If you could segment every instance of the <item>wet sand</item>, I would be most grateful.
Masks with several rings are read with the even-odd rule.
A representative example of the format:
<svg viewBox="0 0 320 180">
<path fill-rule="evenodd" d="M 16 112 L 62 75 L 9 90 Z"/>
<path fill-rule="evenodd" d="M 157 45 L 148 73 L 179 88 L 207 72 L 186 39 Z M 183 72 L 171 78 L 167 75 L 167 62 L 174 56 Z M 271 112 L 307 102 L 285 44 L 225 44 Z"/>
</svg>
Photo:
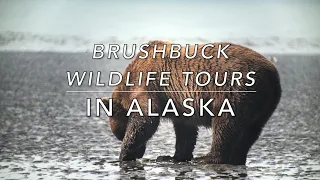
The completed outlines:
<svg viewBox="0 0 320 180">
<path fill-rule="evenodd" d="M 79 89 L 68 87 L 66 71 L 101 71 L 106 75 L 110 70 L 117 71 L 123 71 L 129 60 L 91 60 L 91 53 L 46 53 L 0 52 L 0 179 L 72 179 L 76 178 L 91 179 L 173 179 L 196 178 L 203 179 L 233 177 L 240 177 L 252 179 L 270 179 L 297 178 L 320 179 L 320 105 L 320 55 L 275 55 L 278 60 L 276 65 L 280 73 L 283 92 L 280 104 L 265 128 L 261 136 L 250 151 L 246 166 L 208 165 L 201 165 L 190 163 L 156 163 L 155 158 L 160 155 L 173 155 L 174 151 L 175 135 L 171 124 L 163 121 L 157 132 L 149 142 L 144 158 L 134 163 L 128 163 L 121 167 L 117 161 L 120 149 L 120 142 L 115 138 L 110 130 L 106 115 L 99 117 L 86 117 L 86 98 L 110 96 L 110 93 L 67 93 L 66 91 Z M 211 131 L 201 128 L 194 155 L 199 156 L 206 154 L 209 150 L 211 145 Z M 113 90 L 110 88 L 83 87 L 80 89 L 100 90 Z"/>
</svg>

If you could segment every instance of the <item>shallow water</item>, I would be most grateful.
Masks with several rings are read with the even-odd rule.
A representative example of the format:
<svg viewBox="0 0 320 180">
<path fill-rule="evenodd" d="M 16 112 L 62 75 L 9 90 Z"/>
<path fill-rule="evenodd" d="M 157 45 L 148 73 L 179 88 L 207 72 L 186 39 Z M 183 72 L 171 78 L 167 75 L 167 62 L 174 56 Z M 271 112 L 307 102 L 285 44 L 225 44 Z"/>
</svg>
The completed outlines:
<svg viewBox="0 0 320 180">
<path fill-rule="evenodd" d="M 91 60 L 91 54 L 80 53 L 76 54 L 60 53 L 32 53 L 0 52 L 0 75 L 1 79 L 0 90 L 0 179 L 72 179 L 76 178 L 93 179 L 176 179 L 195 178 L 204 179 L 232 177 L 236 178 L 263 179 L 288 179 L 297 178 L 320 179 L 320 135 L 320 106 L 320 56 L 276 55 L 278 61 L 276 65 L 279 69 L 283 91 L 281 102 L 266 126 L 261 136 L 252 148 L 249 154 L 246 166 L 212 165 L 201 165 L 190 163 L 158 163 L 154 161 L 158 155 L 173 155 L 174 149 L 175 137 L 171 123 L 163 122 L 157 132 L 149 142 L 144 158 L 136 162 L 131 162 L 120 166 L 117 161 L 120 149 L 120 142 L 112 135 L 105 114 L 100 117 L 86 117 L 86 99 L 111 95 L 107 93 L 69 93 L 65 91 L 78 89 L 68 87 L 66 71 L 101 71 L 105 74 L 110 70 L 116 71 L 122 71 L 129 61 L 125 60 Z M 201 129 L 194 155 L 199 156 L 206 154 L 209 150 L 211 145 L 211 130 Z M 107 88 L 86 87 L 91 90 L 112 90 Z M 106 75 L 102 79 L 107 79 Z"/>
</svg>

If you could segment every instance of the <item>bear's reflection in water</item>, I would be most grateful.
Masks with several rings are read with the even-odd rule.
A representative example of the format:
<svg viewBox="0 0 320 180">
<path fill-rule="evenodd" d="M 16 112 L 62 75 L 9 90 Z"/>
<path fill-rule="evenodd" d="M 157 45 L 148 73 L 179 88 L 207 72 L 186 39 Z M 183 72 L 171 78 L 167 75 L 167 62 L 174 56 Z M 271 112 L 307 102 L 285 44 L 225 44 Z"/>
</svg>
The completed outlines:
<svg viewBox="0 0 320 180">
<path fill-rule="evenodd" d="M 181 163 L 155 162 L 154 160 L 150 160 L 144 159 L 142 162 L 138 161 L 130 161 L 122 162 L 119 164 L 121 168 L 120 175 L 121 179 L 125 179 L 129 177 L 137 179 L 158 179 L 172 178 L 172 176 L 167 174 L 175 173 L 176 175 L 173 177 L 176 179 L 200 178 L 206 176 L 213 178 L 229 178 L 234 179 L 243 178 L 247 177 L 247 167 L 243 165 L 234 166 L 234 165 L 217 164 L 213 164 L 201 165 L 192 163 L 180 162 Z M 115 164 L 113 165 L 119 165 Z"/>
</svg>

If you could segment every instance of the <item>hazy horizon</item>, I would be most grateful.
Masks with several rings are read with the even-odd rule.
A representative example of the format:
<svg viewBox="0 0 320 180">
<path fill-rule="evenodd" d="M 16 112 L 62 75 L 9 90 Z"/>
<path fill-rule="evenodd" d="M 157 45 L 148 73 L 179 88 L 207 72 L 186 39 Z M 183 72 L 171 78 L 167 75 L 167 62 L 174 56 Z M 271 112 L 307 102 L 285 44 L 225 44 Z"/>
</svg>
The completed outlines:
<svg viewBox="0 0 320 180">
<path fill-rule="evenodd" d="M 90 45 L 90 50 L 93 43 L 103 42 L 108 43 L 113 40 L 117 43 L 133 43 L 136 38 L 139 44 L 149 39 L 160 39 L 173 40 L 179 43 L 189 42 L 196 43 L 204 39 L 204 41 L 235 41 L 252 47 L 262 51 L 274 51 L 280 48 L 284 51 L 289 50 L 295 52 L 302 46 L 306 46 L 303 52 L 320 52 L 320 26 L 318 22 L 320 18 L 320 1 L 311 0 L 279 1 L 200 1 L 196 3 L 191 1 L 177 1 L 173 2 L 167 1 L 127 1 L 115 2 L 94 0 L 90 1 L 81 0 L 77 1 L 55 1 L 51 0 L 41 1 L 37 0 L 29 1 L 18 1 L 0 0 L 0 35 L 1 41 L 0 50 L 9 50 L 15 47 L 24 46 L 35 50 L 43 48 L 48 49 L 54 49 L 59 47 L 46 41 L 63 41 L 62 46 L 67 42 L 66 49 L 78 48 L 83 45 L 82 41 Z M 69 46 L 70 38 L 75 41 L 81 38 L 80 42 L 72 42 Z M 40 42 L 34 42 L 39 40 L 29 36 L 40 36 Z M 85 45 L 82 49 L 89 49 L 88 45 Z M 15 39 L 24 39 L 23 43 Z M 42 39 L 49 39 L 44 42 Z"/>
</svg>

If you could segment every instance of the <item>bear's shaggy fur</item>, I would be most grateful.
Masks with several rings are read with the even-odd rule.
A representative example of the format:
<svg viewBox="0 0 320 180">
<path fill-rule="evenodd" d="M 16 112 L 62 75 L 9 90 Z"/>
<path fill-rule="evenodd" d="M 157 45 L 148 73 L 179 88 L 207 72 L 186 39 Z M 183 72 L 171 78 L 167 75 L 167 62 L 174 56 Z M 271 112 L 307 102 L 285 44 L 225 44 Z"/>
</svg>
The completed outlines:
<svg viewBox="0 0 320 180">
<path fill-rule="evenodd" d="M 117 138 L 122 141 L 120 157 L 120 161 L 134 160 L 142 157 L 145 151 L 147 141 L 151 138 L 156 131 L 161 117 L 155 117 L 141 116 L 137 113 L 132 113 L 128 118 L 126 115 L 133 99 L 137 99 L 141 108 L 144 113 L 148 112 L 147 105 L 147 99 L 152 99 L 152 112 L 157 112 L 161 114 L 168 99 L 172 99 L 177 106 L 178 112 L 184 112 L 187 110 L 182 106 L 183 99 L 190 98 L 195 99 L 193 106 L 196 112 L 199 111 L 199 105 L 196 103 L 198 98 L 207 99 L 214 98 L 213 105 L 209 107 L 215 115 L 225 98 L 228 98 L 236 116 L 231 116 L 230 113 L 223 113 L 221 117 L 216 116 L 212 117 L 206 114 L 202 118 L 196 113 L 191 117 L 185 117 L 180 113 L 179 117 L 175 117 L 173 113 L 169 113 L 166 117 L 172 120 L 176 136 L 176 150 L 173 159 L 177 161 L 188 161 L 194 158 L 192 154 L 195 146 L 198 133 L 198 127 L 203 126 L 212 128 L 212 144 L 211 151 L 203 157 L 198 158 L 205 163 L 226 164 L 237 164 L 242 165 L 246 163 L 246 158 L 249 150 L 254 143 L 258 138 L 265 124 L 276 108 L 280 100 L 281 94 L 281 89 L 279 75 L 274 65 L 263 56 L 256 52 L 243 46 L 230 43 L 213 43 L 215 48 L 207 47 L 205 53 L 206 56 L 215 55 L 218 50 L 218 45 L 226 46 L 227 44 L 231 44 L 225 52 L 229 58 L 225 59 L 222 55 L 221 58 L 204 59 L 201 55 L 201 47 L 204 45 L 199 45 L 197 56 L 193 59 L 188 59 L 184 57 L 185 46 L 181 50 L 181 56 L 177 59 L 170 59 L 167 51 L 164 59 L 161 57 L 161 53 L 157 54 L 155 60 L 151 56 L 153 53 L 153 45 L 158 44 L 158 50 L 165 44 L 169 45 L 169 51 L 171 42 L 155 41 L 151 41 L 148 48 L 144 48 L 150 53 L 148 59 L 139 59 L 139 55 L 144 56 L 141 52 L 138 55 L 125 70 L 123 80 L 114 90 L 112 95 L 113 103 L 113 116 L 109 117 L 111 130 Z M 217 71 L 221 74 L 228 72 L 227 84 L 223 86 L 215 86 L 213 82 L 203 87 L 197 86 L 192 77 L 188 86 L 184 86 L 184 78 L 181 73 L 187 71 L 197 73 L 204 71 L 209 72 L 213 77 Z M 152 81 L 149 86 L 144 85 L 140 86 L 125 86 L 127 72 L 131 72 L 130 81 L 138 85 L 138 81 L 139 72 L 143 72 L 144 75 L 151 71 L 154 72 L 171 72 L 170 79 L 170 86 L 164 87 L 159 85 L 159 81 Z M 256 81 L 252 87 L 244 86 L 246 79 L 241 79 L 241 86 L 235 85 L 230 87 L 231 72 L 242 72 L 244 76 L 250 71 L 256 72 L 253 77 Z M 256 93 L 238 92 L 207 92 L 210 91 L 256 91 Z M 189 52 L 190 57 L 193 53 L 192 51 L 193 45 Z M 108 99 L 104 99 L 105 105 L 108 105 Z M 219 82 L 224 81 L 220 77 Z M 160 92 L 149 92 L 151 91 L 162 91 Z"/>
</svg>

